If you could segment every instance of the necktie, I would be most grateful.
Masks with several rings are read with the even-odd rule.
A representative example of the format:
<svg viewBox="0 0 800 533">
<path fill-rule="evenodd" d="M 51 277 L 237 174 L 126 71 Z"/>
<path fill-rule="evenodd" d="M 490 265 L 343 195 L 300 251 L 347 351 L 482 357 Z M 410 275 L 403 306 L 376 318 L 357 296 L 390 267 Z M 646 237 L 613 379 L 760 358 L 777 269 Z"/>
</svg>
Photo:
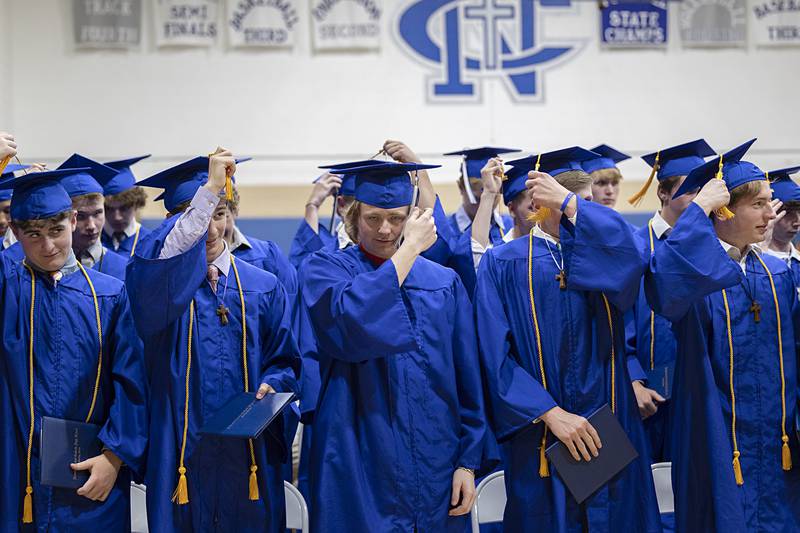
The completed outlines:
<svg viewBox="0 0 800 533">
<path fill-rule="evenodd" d="M 113 233 L 113 237 L 114 245 L 115 249 L 118 249 L 121 243 L 126 237 L 125 233 L 123 232 L 115 232 Z"/>
<path fill-rule="evenodd" d="M 213 292 L 216 293 L 219 276 L 219 272 L 216 266 L 209 264 L 207 271 L 207 279 L 211 287 Z"/>
</svg>

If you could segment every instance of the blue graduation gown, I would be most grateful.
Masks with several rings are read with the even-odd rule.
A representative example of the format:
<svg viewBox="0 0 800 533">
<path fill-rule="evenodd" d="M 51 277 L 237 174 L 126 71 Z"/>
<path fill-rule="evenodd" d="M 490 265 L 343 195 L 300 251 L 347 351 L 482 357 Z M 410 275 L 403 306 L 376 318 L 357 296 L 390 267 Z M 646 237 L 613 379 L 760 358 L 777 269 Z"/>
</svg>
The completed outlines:
<svg viewBox="0 0 800 533">
<path fill-rule="evenodd" d="M 114 248 L 113 241 L 113 237 L 102 230 L 101 235 L 101 241 L 103 245 L 111 251 L 123 256 L 127 260 L 131 255 L 131 250 L 136 240 L 136 236 L 135 234 L 122 240 L 116 250 Z M 145 237 L 152 232 L 144 226 L 140 225 L 137 247 L 144 237 Z"/>
<path fill-rule="evenodd" d="M 124 462 L 108 499 L 102 504 L 76 494 L 75 490 L 40 486 L 39 458 L 41 417 L 48 416 L 83 422 L 89 412 L 97 373 L 98 344 L 95 308 L 89 286 L 80 270 L 66 276 L 56 285 L 37 272 L 34 329 L 34 389 L 35 419 L 31 466 L 34 524 L 23 525 L 21 521 L 26 481 L 26 456 L 29 425 L 29 373 L 28 358 L 31 279 L 29 272 L 21 263 L 11 261 L 3 254 L 0 258 L 0 307 L 2 326 L 0 352 L 0 398 L 2 448 L 0 470 L 3 482 L 3 496 L 0 500 L 0 531 L 126 531 L 129 527 L 129 496 L 131 478 L 141 482 L 144 472 L 148 425 L 148 393 L 142 346 L 135 332 L 125 288 L 121 282 L 103 274 L 87 270 L 97 294 L 103 337 L 103 357 L 100 383 L 91 422 L 101 426 L 99 439 Z"/>
<path fill-rule="evenodd" d="M 97 271 L 106 274 L 122 281 L 125 281 L 125 272 L 128 260 L 128 256 L 123 256 L 117 253 L 113 253 L 110 249 L 106 248 L 100 261 L 96 262 L 91 268 Z"/>
<path fill-rule="evenodd" d="M 319 250 L 335 251 L 339 247 L 337 235 L 331 235 L 326 226 L 320 223 L 318 226 L 318 232 L 314 232 L 305 220 L 302 220 L 297 230 L 291 245 L 289 256 L 289 260 L 294 267 L 299 270 L 305 259 L 310 255 Z"/>
<path fill-rule="evenodd" d="M 538 237 L 520 238 L 488 251 L 480 264 L 475 300 L 480 352 L 487 393 L 487 411 L 498 441 L 503 445 L 507 498 L 504 522 L 505 531 L 579 532 L 584 531 L 661 531 L 645 436 L 624 358 L 624 329 L 621 311 L 633 306 L 643 269 L 643 260 L 631 230 L 620 216 L 608 208 L 579 199 L 576 226 L 563 217 L 560 232 L 568 289 L 559 289 L 556 267 L 545 240 Z M 640 456 L 579 507 L 551 465 L 551 477 L 539 477 L 539 451 L 545 424 L 533 422 L 556 405 L 585 418 L 606 403 L 612 404 L 612 374 L 616 415 Z M 529 294 L 528 254 L 533 239 L 533 283 L 547 388 L 542 386 Z M 614 337 L 610 335 L 609 318 L 602 295 L 608 298 Z M 550 243 L 554 256 L 559 257 L 558 247 Z M 548 445 L 555 440 L 548 431 Z"/>
<path fill-rule="evenodd" d="M 311 458 L 311 530 L 320 532 L 429 531 L 465 531 L 466 517 L 448 518 L 453 471 L 459 466 L 480 469 L 487 435 L 470 302 L 455 273 L 423 258 L 417 259 L 403 285 L 399 287 L 394 262 L 388 261 L 376 269 L 357 246 L 332 253 L 320 252 L 310 257 L 301 273 L 302 294 L 318 338 L 322 385 L 315 418 Z"/>
<path fill-rule="evenodd" d="M 451 215 L 449 227 L 452 233 L 451 244 L 452 254 L 446 265 L 454 270 L 460 277 L 469 295 L 474 293 L 477 277 L 472 252 L 471 224 L 461 233 L 455 219 L 455 215 Z M 505 226 L 502 232 L 496 224 L 490 224 L 489 240 L 492 246 L 499 246 L 505 243 L 503 237 L 505 232 L 513 230 L 513 222 L 510 217 L 503 215 L 503 221 Z"/>
<path fill-rule="evenodd" d="M 146 482 L 148 519 L 151 529 L 158 531 L 201 531 L 276 532 L 284 529 L 285 515 L 281 468 L 289 456 L 291 437 L 283 430 L 296 422 L 291 408 L 254 443 L 260 500 L 251 502 L 247 496 L 250 459 L 246 440 L 200 437 L 198 431 L 206 419 L 217 411 L 234 395 L 244 390 L 242 352 L 242 323 L 239 293 L 232 266 L 228 276 L 220 275 L 216 296 L 206 280 L 205 237 L 185 253 L 168 259 L 157 259 L 165 238 L 177 220 L 176 216 L 167 220 L 156 230 L 140 242 L 128 267 L 127 277 L 136 327 L 144 342 L 151 384 L 151 441 Z M 251 392 L 267 382 L 278 392 L 298 392 L 297 375 L 300 363 L 297 344 L 293 334 L 291 310 L 285 291 L 275 276 L 236 259 L 246 303 L 248 377 Z M 190 304 L 193 299 L 195 303 L 186 456 L 189 503 L 181 506 L 170 501 L 178 479 L 177 471 L 182 441 Z M 229 325 L 222 326 L 215 311 L 221 302 L 228 308 Z"/>
<path fill-rule="evenodd" d="M 3 256 L 7 257 L 10 261 L 15 262 L 20 262 L 24 257 L 24 251 L 19 241 L 17 241 L 7 248 L 0 252 Z"/>
<path fill-rule="evenodd" d="M 792 426 L 798 402 L 796 337 L 798 309 L 791 274 L 783 262 L 766 254 L 761 257 L 772 272 L 780 306 L 786 389 L 787 430 L 795 468 L 785 473 L 781 465 L 781 388 L 775 311 L 769 281 L 760 263 L 749 253 L 746 280 L 739 265 L 727 255 L 718 241 L 712 223 L 698 205 L 690 204 L 664 243 L 654 254 L 644 278 L 647 298 L 655 310 L 672 321 L 677 340 L 677 355 L 673 391 L 672 453 L 676 532 L 737 532 L 772 531 L 785 532 L 800 530 L 800 455 Z M 731 316 L 734 362 L 736 430 L 744 486 L 736 485 L 732 466 L 731 399 L 729 378 L 730 354 L 722 289 L 726 289 Z M 760 321 L 757 325 L 749 309 L 752 302 L 741 283 L 743 279 L 762 306 Z"/>
<path fill-rule="evenodd" d="M 654 340 L 651 334 L 651 309 L 646 300 L 642 280 L 642 285 L 633 310 L 626 314 L 628 342 L 628 355 L 636 360 L 629 362 L 629 371 L 633 380 L 646 380 L 645 372 L 653 367 L 674 364 L 677 349 L 675 336 L 669 321 L 658 313 L 653 315 Z M 669 441 L 669 413 L 671 402 L 668 401 L 659 405 L 657 413 L 644 420 L 644 425 L 650 447 L 650 455 L 653 462 L 667 462 L 671 460 Z M 646 225 L 636 231 L 636 235 L 642 244 L 644 257 L 649 257 L 654 253 L 650 248 L 650 228 Z M 666 236 L 659 240 L 653 232 L 653 250 L 662 247 Z"/>
</svg>

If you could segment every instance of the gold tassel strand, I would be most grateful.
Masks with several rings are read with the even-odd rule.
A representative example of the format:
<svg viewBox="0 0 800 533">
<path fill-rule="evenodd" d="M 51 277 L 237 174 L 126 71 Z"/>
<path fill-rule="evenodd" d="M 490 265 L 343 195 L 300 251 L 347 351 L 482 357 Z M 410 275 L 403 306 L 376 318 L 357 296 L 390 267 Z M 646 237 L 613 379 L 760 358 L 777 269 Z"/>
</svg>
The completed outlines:
<svg viewBox="0 0 800 533">
<path fill-rule="evenodd" d="M 529 250 L 528 265 L 529 275 L 528 284 L 532 318 L 538 355 L 538 360 L 542 385 L 545 390 L 547 390 L 547 382 L 545 373 L 540 330 L 537 315 L 534 295 L 533 284 L 533 230 L 530 231 L 529 238 Z M 547 427 L 545 423 L 540 449 L 540 459 L 539 474 L 540 478 L 545 478 L 550 477 L 549 467 L 546 455 L 546 449 Z"/>
<path fill-rule="evenodd" d="M 529 215 L 527 219 L 532 222 L 538 224 L 550 217 L 551 213 L 551 209 L 546 207 L 541 207 L 535 212 Z M 541 154 L 539 154 L 536 161 L 534 171 L 539 173 Z"/>
<path fill-rule="evenodd" d="M 189 504 L 188 487 L 186 475 L 187 470 L 184 463 L 187 440 L 189 408 L 189 397 L 192 343 L 193 326 L 194 318 L 194 300 L 190 301 L 187 349 L 187 360 L 185 386 L 184 420 L 182 440 L 178 471 L 179 475 L 178 483 L 171 500 L 179 505 Z"/>
<path fill-rule="evenodd" d="M 723 207 L 715 211 L 717 217 L 722 220 L 729 220 L 734 217 L 734 213 L 730 211 L 727 206 L 723 206 Z M 720 155 L 718 170 L 715 176 L 716 179 L 723 180 L 723 157 L 724 156 Z"/>
<path fill-rule="evenodd" d="M 628 199 L 628 203 L 634 206 L 638 206 L 639 205 L 649 189 L 660 167 L 660 149 L 656 154 L 655 160 L 649 176 L 642 188 Z"/>
</svg>

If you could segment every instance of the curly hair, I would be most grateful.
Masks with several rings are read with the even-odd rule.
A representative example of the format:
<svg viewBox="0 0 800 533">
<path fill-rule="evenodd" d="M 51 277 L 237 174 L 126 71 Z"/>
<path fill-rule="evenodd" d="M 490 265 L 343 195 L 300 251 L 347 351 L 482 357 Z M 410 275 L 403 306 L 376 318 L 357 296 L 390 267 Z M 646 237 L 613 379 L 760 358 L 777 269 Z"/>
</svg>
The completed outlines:
<svg viewBox="0 0 800 533">
<path fill-rule="evenodd" d="M 61 212 L 49 217 L 40 219 L 20 220 L 12 220 L 12 225 L 16 227 L 19 230 L 23 232 L 31 230 L 40 230 L 52 225 L 57 224 L 72 216 L 74 210 L 70 209 Z"/>
<path fill-rule="evenodd" d="M 117 194 L 104 196 L 107 203 L 119 203 L 126 207 L 132 207 L 136 210 L 144 208 L 147 200 L 147 195 L 143 188 L 138 186 L 132 188 Z"/>
</svg>

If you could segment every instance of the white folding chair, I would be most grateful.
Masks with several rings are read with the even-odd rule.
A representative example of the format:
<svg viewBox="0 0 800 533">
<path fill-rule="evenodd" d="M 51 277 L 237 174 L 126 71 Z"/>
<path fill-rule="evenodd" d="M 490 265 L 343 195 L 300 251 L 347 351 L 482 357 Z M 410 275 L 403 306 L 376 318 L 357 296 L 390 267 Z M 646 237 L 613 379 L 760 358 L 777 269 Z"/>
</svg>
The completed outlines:
<svg viewBox="0 0 800 533">
<path fill-rule="evenodd" d="M 674 496 L 672 488 L 671 467 L 671 462 L 654 463 L 651 466 L 659 510 L 660 513 L 674 513 Z"/>
<path fill-rule="evenodd" d="M 481 481 L 476 490 L 476 498 L 475 503 L 471 512 L 471 521 L 472 533 L 480 533 L 480 524 L 502 522 L 506 503 L 506 490 L 504 480 L 504 471 L 499 471 L 491 474 Z"/>
<path fill-rule="evenodd" d="M 130 493 L 131 515 L 131 529 L 132 533 L 149 533 L 146 509 L 146 487 L 132 482 Z"/>
<path fill-rule="evenodd" d="M 284 489 L 286 513 L 286 528 L 289 529 L 299 530 L 303 533 L 308 533 L 309 529 L 309 518 L 307 505 L 303 496 L 298 489 L 288 482 L 284 481 Z"/>
</svg>

